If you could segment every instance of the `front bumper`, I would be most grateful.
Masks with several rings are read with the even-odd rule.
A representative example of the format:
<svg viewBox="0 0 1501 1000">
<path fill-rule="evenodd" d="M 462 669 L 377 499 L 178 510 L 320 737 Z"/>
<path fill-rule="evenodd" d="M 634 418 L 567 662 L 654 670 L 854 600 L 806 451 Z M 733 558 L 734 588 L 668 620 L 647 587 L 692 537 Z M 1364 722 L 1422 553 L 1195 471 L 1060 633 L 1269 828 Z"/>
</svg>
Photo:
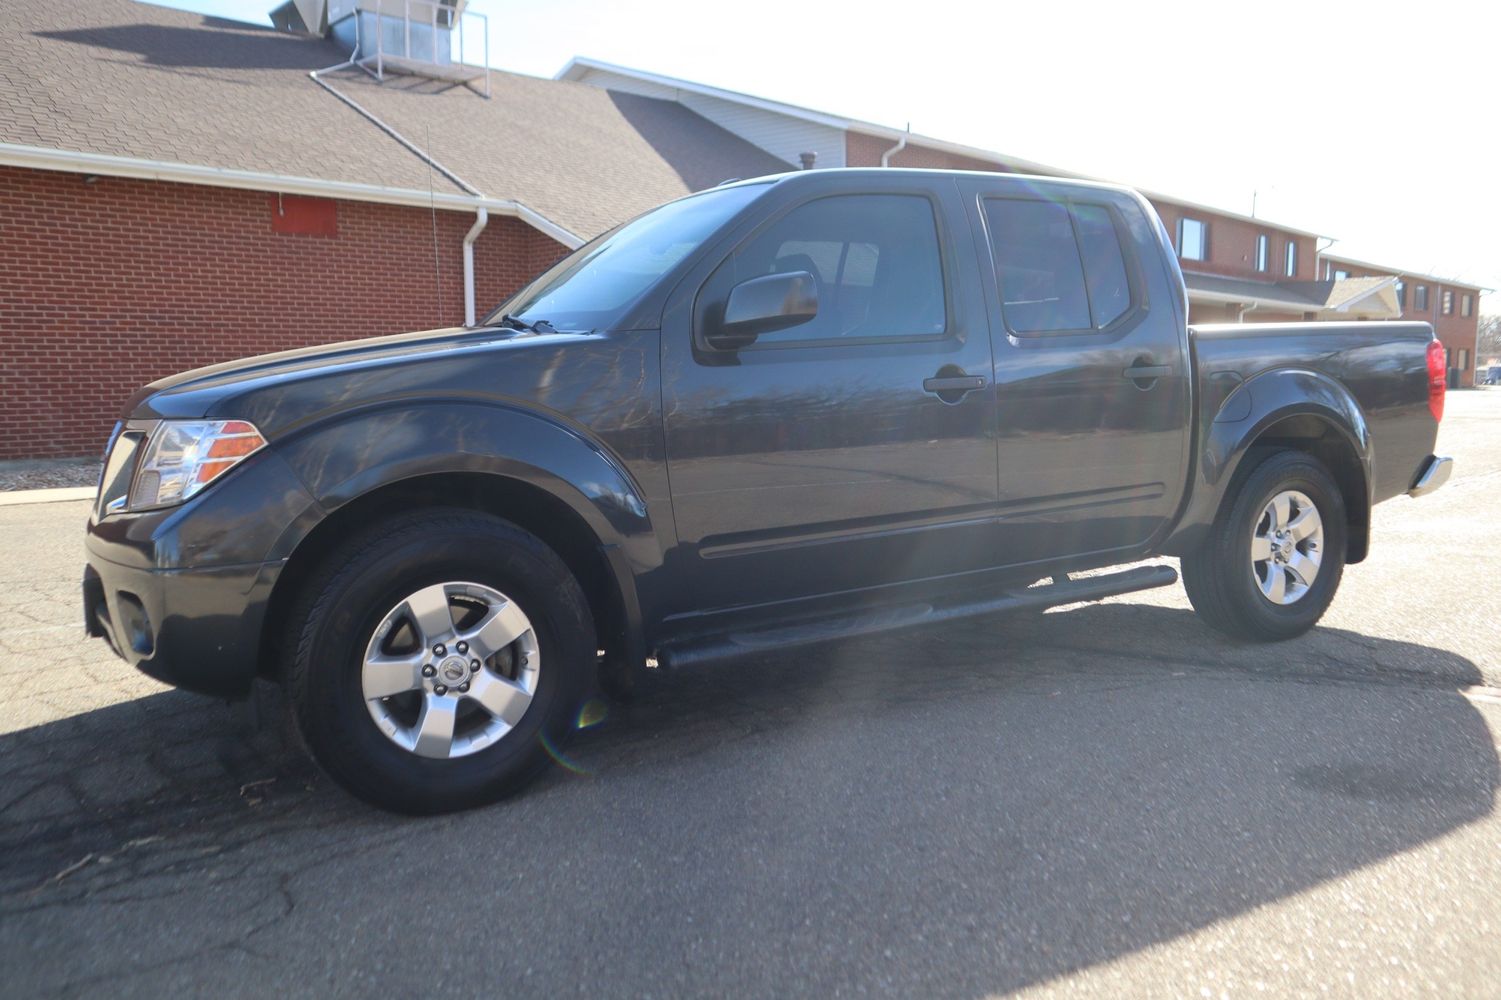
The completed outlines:
<svg viewBox="0 0 1501 1000">
<path fill-rule="evenodd" d="M 1435 491 L 1444 485 L 1451 476 L 1454 465 L 1452 458 L 1445 456 L 1430 455 L 1425 461 L 1408 492 L 1411 497 L 1422 497 Z"/>
<path fill-rule="evenodd" d="M 90 554 L 83 581 L 85 633 L 105 639 L 118 655 L 153 678 L 186 690 L 232 698 L 247 696 L 258 670 L 262 631 L 271 590 L 284 563 L 277 562 L 193 570 L 156 570 L 119 565 Z"/>
</svg>

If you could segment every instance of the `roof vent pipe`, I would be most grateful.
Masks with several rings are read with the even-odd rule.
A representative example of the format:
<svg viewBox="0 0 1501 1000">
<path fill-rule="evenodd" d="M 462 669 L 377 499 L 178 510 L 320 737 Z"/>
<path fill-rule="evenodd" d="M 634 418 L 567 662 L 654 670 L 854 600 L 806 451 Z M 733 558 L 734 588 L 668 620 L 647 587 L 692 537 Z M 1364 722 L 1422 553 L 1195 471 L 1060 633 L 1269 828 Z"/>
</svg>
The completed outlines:
<svg viewBox="0 0 1501 1000">
<path fill-rule="evenodd" d="M 817 157 L 817 152 L 801 152 L 799 156 L 802 170 L 813 170 Z"/>
<path fill-rule="evenodd" d="M 889 167 L 891 158 L 906 147 L 910 133 L 910 121 L 899 140 L 894 146 L 884 152 L 881 157 L 880 166 L 883 168 Z"/>
</svg>

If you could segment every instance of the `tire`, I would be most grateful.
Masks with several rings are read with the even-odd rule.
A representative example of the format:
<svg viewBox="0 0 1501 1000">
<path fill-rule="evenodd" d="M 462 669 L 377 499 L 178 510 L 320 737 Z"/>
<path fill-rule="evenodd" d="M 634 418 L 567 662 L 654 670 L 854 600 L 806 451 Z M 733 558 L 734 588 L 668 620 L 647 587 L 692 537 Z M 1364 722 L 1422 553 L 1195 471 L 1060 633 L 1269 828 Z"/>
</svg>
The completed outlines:
<svg viewBox="0 0 1501 1000">
<path fill-rule="evenodd" d="M 1200 617 L 1213 628 L 1235 638 L 1260 642 L 1287 640 L 1309 631 L 1325 613 L 1338 587 L 1345 563 L 1347 530 L 1346 510 L 1339 488 L 1323 464 L 1303 451 L 1266 449 L 1247 456 L 1248 469 L 1238 474 L 1202 547 L 1182 558 L 1182 575 L 1189 600 Z M 1307 529 L 1308 521 L 1284 532 L 1279 543 L 1273 518 L 1280 516 L 1268 507 L 1278 497 L 1287 498 L 1286 524 L 1296 520 L 1305 501 L 1310 501 L 1319 523 L 1316 545 L 1295 536 Z M 1253 544 L 1257 554 L 1272 552 L 1270 560 L 1253 559 Z M 1317 570 L 1310 570 L 1307 562 L 1317 552 Z M 1259 533 L 1271 544 L 1262 546 L 1252 540 Z"/>
<path fill-rule="evenodd" d="M 596 663 L 596 628 L 582 590 L 562 560 L 538 538 L 499 518 L 461 509 L 433 509 L 378 522 L 333 552 L 310 578 L 289 614 L 284 681 L 296 723 L 312 755 L 334 780 L 357 797 L 387 810 L 420 815 L 483 806 L 519 789 L 540 772 L 572 733 Z M 453 632 L 441 636 L 444 613 Z"/>
</svg>

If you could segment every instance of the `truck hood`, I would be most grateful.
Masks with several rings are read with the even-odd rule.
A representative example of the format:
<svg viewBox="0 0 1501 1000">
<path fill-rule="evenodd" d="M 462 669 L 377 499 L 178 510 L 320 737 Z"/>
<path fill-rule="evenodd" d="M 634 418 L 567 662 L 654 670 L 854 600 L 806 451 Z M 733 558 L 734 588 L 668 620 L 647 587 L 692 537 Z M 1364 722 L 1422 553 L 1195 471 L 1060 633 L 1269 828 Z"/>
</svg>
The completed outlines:
<svg viewBox="0 0 1501 1000">
<path fill-rule="evenodd" d="M 450 328 L 336 343 L 252 357 L 193 370 L 157 380 L 137 391 L 126 406 L 126 419 L 250 419 L 271 440 L 291 426 L 331 409 L 348 409 L 386 399 L 519 392 L 526 396 L 539 377 L 542 355 L 549 358 L 573 344 L 598 341 L 597 335 L 537 334 L 505 328 L 487 327 L 475 329 Z M 496 377 L 498 368 L 506 369 L 504 380 Z"/>
</svg>

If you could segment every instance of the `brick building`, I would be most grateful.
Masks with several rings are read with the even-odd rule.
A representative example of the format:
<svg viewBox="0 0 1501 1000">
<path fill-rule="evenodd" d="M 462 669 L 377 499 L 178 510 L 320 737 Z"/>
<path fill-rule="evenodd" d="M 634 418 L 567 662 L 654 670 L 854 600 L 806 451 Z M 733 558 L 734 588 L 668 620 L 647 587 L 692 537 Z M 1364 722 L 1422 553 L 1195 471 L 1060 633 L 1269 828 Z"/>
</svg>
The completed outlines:
<svg viewBox="0 0 1501 1000">
<path fill-rule="evenodd" d="M 549 81 L 453 62 L 464 42 L 376 18 L 378 0 L 291 0 L 272 15 L 289 33 L 121 0 L 58 7 L 49 0 L 11 0 L 0 45 L 0 433 L 0 459 L 97 454 L 129 391 L 165 374 L 265 351 L 473 321 L 566 251 L 648 207 L 724 181 L 810 166 L 911 166 L 1077 175 L 1023 159 L 693 83 L 578 58 Z M 1180 249 L 1195 321 L 1415 316 L 1425 308 L 1469 381 L 1473 376 L 1477 288 L 1343 260 L 1325 275 L 1316 234 L 1150 194 Z M 462 32 L 464 0 L 445 0 L 442 31 Z M 1418 283 L 1432 286 L 1427 307 L 1413 302 Z"/>
<path fill-rule="evenodd" d="M 472 322 L 572 247 L 642 210 L 727 179 L 783 171 L 788 165 L 677 103 L 497 72 L 466 87 L 425 76 L 373 78 L 354 66 L 309 75 L 350 58 L 338 39 L 302 36 L 121 0 L 63 6 L 41 0 L 11 0 L 0 48 L 0 459 L 98 454 L 129 392 L 163 375 L 248 355 L 346 339 Z"/>
</svg>

